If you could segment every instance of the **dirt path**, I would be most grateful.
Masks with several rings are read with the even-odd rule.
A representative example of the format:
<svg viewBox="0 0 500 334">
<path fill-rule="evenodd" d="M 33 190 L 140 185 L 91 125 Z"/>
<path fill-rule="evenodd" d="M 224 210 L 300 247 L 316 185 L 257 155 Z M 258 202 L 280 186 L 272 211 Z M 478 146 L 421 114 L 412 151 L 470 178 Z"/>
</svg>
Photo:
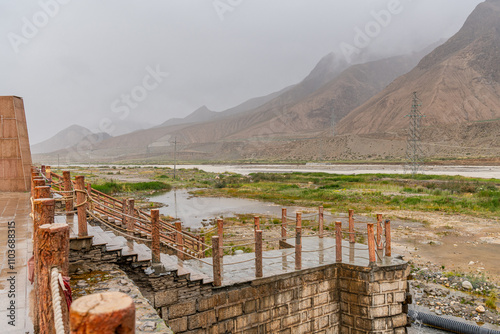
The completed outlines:
<svg viewBox="0 0 500 334">
<path fill-rule="evenodd" d="M 431 262 L 440 266 L 444 266 L 447 270 L 452 270 L 473 273 L 483 273 L 492 280 L 500 283 L 500 221 L 460 215 L 446 215 L 434 213 L 403 211 L 389 211 L 384 214 L 393 218 L 393 245 L 394 251 L 417 263 Z"/>
</svg>

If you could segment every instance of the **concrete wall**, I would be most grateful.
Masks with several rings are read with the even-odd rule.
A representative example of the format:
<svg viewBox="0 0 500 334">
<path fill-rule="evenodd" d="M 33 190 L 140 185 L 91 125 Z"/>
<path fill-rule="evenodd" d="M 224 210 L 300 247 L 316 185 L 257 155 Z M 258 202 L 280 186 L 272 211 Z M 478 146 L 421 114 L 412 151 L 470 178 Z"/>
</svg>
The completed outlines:
<svg viewBox="0 0 500 334">
<path fill-rule="evenodd" d="M 30 180 L 31 176 L 31 157 L 27 127 L 23 101 L 22 98 L 11 96 L 1 96 L 0 101 L 0 191 L 8 191 L 12 192 L 23 191 L 29 191 L 31 184 Z"/>
</svg>

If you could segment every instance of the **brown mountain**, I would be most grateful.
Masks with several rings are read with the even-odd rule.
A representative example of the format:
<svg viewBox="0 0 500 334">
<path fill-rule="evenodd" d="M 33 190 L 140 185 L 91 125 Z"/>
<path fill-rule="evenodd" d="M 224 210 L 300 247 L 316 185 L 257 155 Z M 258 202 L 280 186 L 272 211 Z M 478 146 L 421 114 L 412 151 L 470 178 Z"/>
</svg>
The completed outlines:
<svg viewBox="0 0 500 334">
<path fill-rule="evenodd" d="M 408 120 L 404 117 L 410 110 L 412 92 L 417 92 L 422 102 L 421 112 L 426 116 L 423 125 L 455 124 L 466 122 L 496 119 L 500 117 L 500 0 L 488 0 L 479 4 L 466 21 L 462 29 L 445 43 L 423 58 L 412 71 L 396 80 L 385 89 L 345 117 L 337 126 L 337 132 L 341 134 L 359 134 L 395 132 L 408 126 Z"/>
</svg>

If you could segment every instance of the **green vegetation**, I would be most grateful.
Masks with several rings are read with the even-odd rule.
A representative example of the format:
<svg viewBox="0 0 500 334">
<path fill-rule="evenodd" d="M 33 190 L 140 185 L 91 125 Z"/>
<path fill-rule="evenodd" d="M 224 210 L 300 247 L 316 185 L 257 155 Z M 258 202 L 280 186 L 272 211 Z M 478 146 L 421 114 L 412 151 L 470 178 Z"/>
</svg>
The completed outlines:
<svg viewBox="0 0 500 334">
<path fill-rule="evenodd" d="M 212 189 L 196 191 L 197 195 L 240 197 L 271 201 L 284 205 L 292 205 L 315 206 L 321 203 L 327 208 L 339 211 L 345 211 L 347 207 L 363 212 L 371 212 L 375 210 L 401 210 L 432 211 L 467 214 L 476 216 L 491 217 L 500 214 L 500 190 L 495 179 L 481 179 L 456 176 L 444 176 L 418 175 L 413 178 L 411 175 L 383 174 L 342 175 L 320 173 L 256 173 L 246 177 L 238 175 L 221 175 L 216 184 L 212 183 Z"/>
<path fill-rule="evenodd" d="M 489 308 L 493 310 L 495 310 L 497 309 L 496 305 L 498 297 L 498 295 L 496 291 L 491 291 L 488 297 L 485 302 L 485 305 Z"/>
<path fill-rule="evenodd" d="M 172 188 L 170 185 L 162 182 L 156 181 L 149 182 L 127 183 L 119 183 L 113 180 L 100 184 L 93 184 L 92 187 L 97 190 L 104 193 L 109 194 L 122 193 L 127 192 L 150 191 L 168 191 Z"/>
</svg>

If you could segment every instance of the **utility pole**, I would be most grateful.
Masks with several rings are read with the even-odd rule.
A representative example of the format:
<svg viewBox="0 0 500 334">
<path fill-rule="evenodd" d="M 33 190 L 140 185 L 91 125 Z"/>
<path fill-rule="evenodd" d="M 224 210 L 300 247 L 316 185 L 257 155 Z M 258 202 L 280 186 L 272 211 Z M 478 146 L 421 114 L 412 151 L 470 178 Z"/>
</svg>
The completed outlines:
<svg viewBox="0 0 500 334">
<path fill-rule="evenodd" d="M 177 148 L 176 150 L 177 140 L 175 136 L 174 141 L 174 181 L 176 178 L 176 158 Z"/>
<path fill-rule="evenodd" d="M 421 102 L 417 95 L 415 91 L 413 95 L 411 113 L 405 117 L 409 117 L 409 124 L 407 142 L 406 158 L 405 171 L 410 171 L 413 176 L 421 172 L 422 164 L 422 160 L 423 153 L 421 147 L 421 135 L 420 131 L 421 119 L 426 116 L 421 114 L 419 109 L 421 105 Z"/>
</svg>

